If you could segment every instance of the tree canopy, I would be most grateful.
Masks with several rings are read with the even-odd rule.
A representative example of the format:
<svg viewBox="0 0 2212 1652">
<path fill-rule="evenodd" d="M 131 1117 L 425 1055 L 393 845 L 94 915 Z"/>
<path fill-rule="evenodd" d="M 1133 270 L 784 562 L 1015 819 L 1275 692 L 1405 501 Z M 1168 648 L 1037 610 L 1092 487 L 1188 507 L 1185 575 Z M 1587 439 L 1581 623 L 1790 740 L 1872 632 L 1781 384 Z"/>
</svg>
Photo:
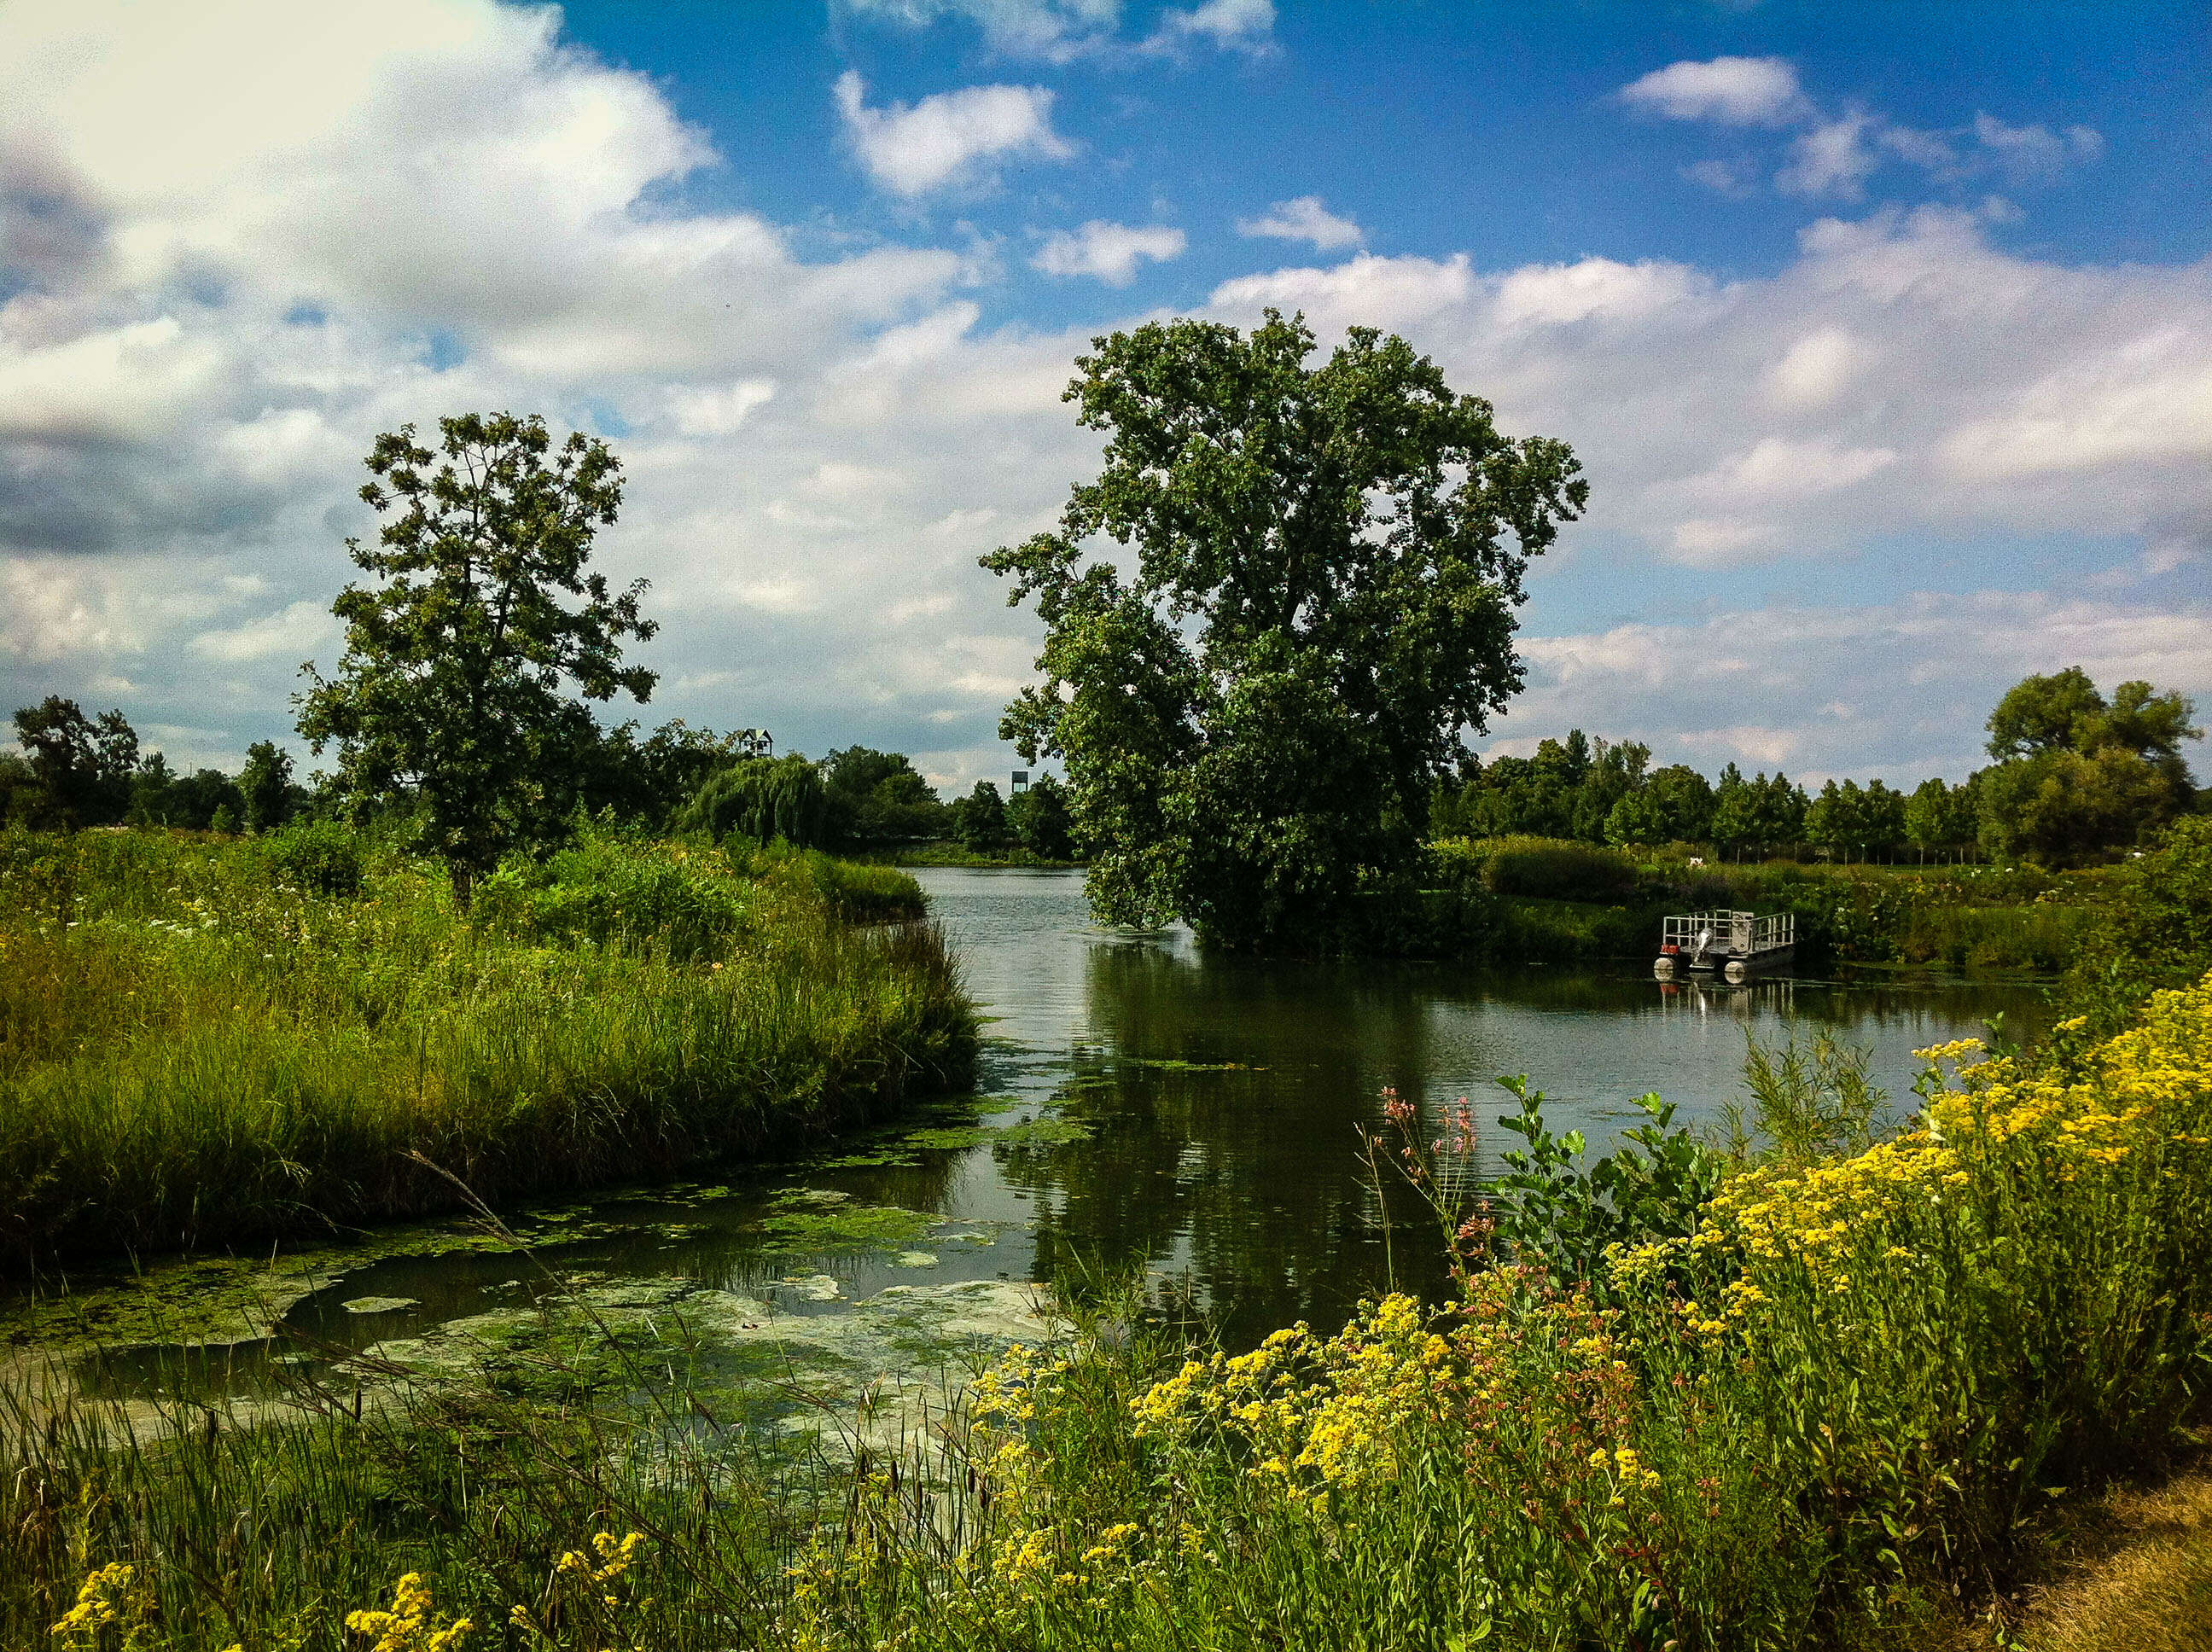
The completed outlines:
<svg viewBox="0 0 2212 1652">
<path fill-rule="evenodd" d="M 75 701 L 49 695 L 38 707 L 18 709 L 13 718 L 18 740 L 27 753 L 29 782 L 25 809 L 33 823 L 70 829 L 121 821 L 130 806 L 131 782 L 139 758 L 137 737 L 120 710 L 112 709 L 94 719 L 86 715 Z"/>
<path fill-rule="evenodd" d="M 332 608 L 346 626 L 346 650 L 331 679 L 302 666 L 313 687 L 298 698 L 300 731 L 319 755 L 331 742 L 340 750 L 340 787 L 359 800 L 408 799 L 418 808 L 423 846 L 446 860 L 459 899 L 511 848 L 537 847 L 561 833 L 600 732 L 584 703 L 624 691 L 641 702 L 649 698 L 656 675 L 622 662 L 623 638 L 650 639 L 657 627 L 641 615 L 641 579 L 618 594 L 587 567 L 596 530 L 615 521 L 621 495 L 620 465 L 604 442 L 575 432 L 556 449 L 542 419 L 501 414 L 441 419 L 441 455 L 416 443 L 412 424 L 380 436 L 366 462 L 374 477 L 360 496 L 386 520 L 374 547 L 349 538 L 348 554 L 378 584 L 347 586 Z"/>
<path fill-rule="evenodd" d="M 1982 847 L 1994 854 L 2029 856 L 2051 862 L 2081 859 L 2141 841 L 2196 805 L 2196 791 L 2179 744 L 2203 733 L 2192 722 L 2195 707 L 2186 695 L 2134 679 L 2119 684 L 2109 702 L 2082 669 L 2073 666 L 2047 676 L 2029 676 L 2006 693 L 1989 719 L 1989 751 L 2000 762 L 1977 775 Z"/>
<path fill-rule="evenodd" d="M 1042 776 L 1011 799 L 1006 809 L 1009 828 L 1023 848 L 1041 859 L 1064 860 L 1073 858 L 1076 848 L 1063 787 L 1052 776 Z"/>
<path fill-rule="evenodd" d="M 1293 941 L 1328 932 L 1357 890 L 1407 872 L 1425 826 L 1430 788 L 1522 682 L 1512 643 L 1524 568 L 1584 505 L 1588 489 L 1564 442 L 1501 435 L 1486 402 L 1458 392 L 1402 339 L 1359 327 L 1317 368 L 1309 327 L 1272 311 L 1249 336 L 1221 324 L 1177 319 L 1097 339 L 1067 390 L 1082 424 L 1108 434 L 1100 474 L 1074 488 L 1056 529 L 983 558 L 1045 622 L 1042 680 L 1010 705 L 1000 732 L 1029 759 L 1061 757 L 1073 829 L 1091 846 L 1090 897 L 1107 920 L 1153 924 L 1177 915 L 1230 944 Z M 1134 553 L 1087 556 L 1103 540 Z"/>
<path fill-rule="evenodd" d="M 827 839 L 828 794 L 820 768 L 796 753 L 779 758 L 743 757 L 713 773 L 678 817 L 678 825 L 689 829 L 704 829 L 719 841 L 737 834 L 764 845 L 781 838 L 799 847 L 821 847 Z"/>
<path fill-rule="evenodd" d="M 906 756 L 857 745 L 831 751 L 821 764 L 829 791 L 830 829 L 834 841 L 853 847 L 890 844 L 940 836 L 953 829 L 951 812 Z"/>
</svg>

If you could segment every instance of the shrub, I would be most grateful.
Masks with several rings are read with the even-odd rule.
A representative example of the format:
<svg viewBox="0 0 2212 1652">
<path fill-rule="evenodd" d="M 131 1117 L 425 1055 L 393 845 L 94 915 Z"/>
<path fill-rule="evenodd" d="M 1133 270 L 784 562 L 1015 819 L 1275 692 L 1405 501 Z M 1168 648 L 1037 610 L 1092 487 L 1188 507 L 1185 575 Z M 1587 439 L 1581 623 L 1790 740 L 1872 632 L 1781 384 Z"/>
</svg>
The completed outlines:
<svg viewBox="0 0 2212 1652">
<path fill-rule="evenodd" d="M 564 944 L 586 944 L 657 952 L 680 963 L 717 954 L 744 934 L 751 905 L 747 890 L 719 855 L 696 855 L 682 846 L 628 847 L 595 834 L 542 863 L 514 856 L 477 887 L 477 920 L 492 931 L 532 940 Z"/>
<path fill-rule="evenodd" d="M 2087 1036 L 2106 1036 L 2118 1029 L 2152 990 L 2185 986 L 2212 957 L 2212 816 L 2192 816 L 2178 820 L 2156 846 L 2127 865 L 2114 880 L 2095 932 L 2086 938 L 2063 986 L 2062 996 L 2070 1012 L 2085 1019 Z"/>
<path fill-rule="evenodd" d="M 1439 846 L 1447 864 L 1460 868 L 1479 864 L 1480 887 L 1495 894 L 1589 902 L 1623 900 L 1634 893 L 1638 880 L 1634 863 L 1619 852 L 1572 841 L 1535 837 L 1502 837 Z"/>
<path fill-rule="evenodd" d="M 362 897 L 338 900 L 270 875 L 269 845 L 138 833 L 86 833 L 68 839 L 0 835 L 0 1271 L 22 1260 L 208 1245 L 453 1209 L 459 1195 L 411 1156 L 426 1155 L 490 1201 L 741 1156 L 870 1115 L 914 1092 L 960 1082 L 973 1061 L 974 1021 L 939 936 L 924 925 L 865 932 L 841 923 L 817 884 L 839 876 L 800 856 L 736 869 L 715 850 L 629 843 L 595 833 L 543 865 L 516 860 L 481 883 L 475 910 L 463 915 L 424 862 L 373 865 Z M 859 874 L 873 889 L 897 873 Z"/>
<path fill-rule="evenodd" d="M 354 829 L 336 821 L 298 819 L 264 837 L 260 848 L 277 878 L 312 893 L 337 898 L 361 893 L 366 859 L 361 838 Z"/>
</svg>

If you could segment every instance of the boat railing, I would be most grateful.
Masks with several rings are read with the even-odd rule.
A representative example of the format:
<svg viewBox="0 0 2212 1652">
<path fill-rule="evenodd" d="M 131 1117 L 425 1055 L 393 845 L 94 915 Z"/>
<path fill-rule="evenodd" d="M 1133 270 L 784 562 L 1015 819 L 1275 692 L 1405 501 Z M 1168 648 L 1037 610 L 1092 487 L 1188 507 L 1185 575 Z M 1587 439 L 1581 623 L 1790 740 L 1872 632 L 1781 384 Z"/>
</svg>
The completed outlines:
<svg viewBox="0 0 2212 1652">
<path fill-rule="evenodd" d="M 1662 920 L 1662 954 L 1686 955 L 1694 960 L 1710 954 L 1743 957 L 1794 945 L 1794 914 L 1760 915 L 1747 911 L 1722 909 L 1703 913 L 1666 916 Z"/>
</svg>

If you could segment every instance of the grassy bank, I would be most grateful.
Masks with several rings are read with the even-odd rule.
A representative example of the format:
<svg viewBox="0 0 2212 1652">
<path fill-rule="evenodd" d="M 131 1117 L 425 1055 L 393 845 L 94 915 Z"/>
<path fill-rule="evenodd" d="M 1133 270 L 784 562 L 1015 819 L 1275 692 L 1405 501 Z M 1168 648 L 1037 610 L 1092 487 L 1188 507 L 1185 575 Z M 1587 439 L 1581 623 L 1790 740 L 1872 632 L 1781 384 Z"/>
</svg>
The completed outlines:
<svg viewBox="0 0 2212 1652">
<path fill-rule="evenodd" d="M 1656 951 L 1661 919 L 1668 914 L 1723 908 L 1796 914 L 1801 960 L 1812 969 L 1850 963 L 1942 966 L 1956 971 L 2014 970 L 2057 975 L 2070 967 L 2096 926 L 2114 872 L 2056 874 L 2019 869 L 1796 865 L 1793 862 L 1693 867 L 1684 859 L 1643 859 L 1621 851 L 1546 839 L 1454 840 L 1431 846 L 1426 887 L 1416 896 L 1379 903 L 1360 950 L 1456 957 L 1500 963 L 1650 957 Z"/>
<path fill-rule="evenodd" d="M 981 853 L 969 848 L 954 840 L 908 846 L 886 856 L 889 864 L 901 866 L 973 868 L 981 869 L 1017 867 L 1053 870 L 1078 869 L 1085 863 L 1074 860 L 1053 860 L 1042 858 L 1018 846 L 991 853 Z"/>
<path fill-rule="evenodd" d="M 460 1195 L 417 1154 L 493 1200 L 751 1152 L 886 1108 L 906 1093 L 965 1081 L 975 1025 L 940 940 L 926 926 L 857 927 L 848 918 L 918 915 L 920 892 L 903 874 L 801 855 L 749 854 L 596 838 L 539 867 L 509 867 L 482 885 L 473 915 L 458 914 L 435 868 L 366 847 L 335 828 L 311 827 L 266 839 L 233 841 L 138 831 L 0 837 L 0 1262 L 257 1240 L 453 1208 Z"/>
</svg>

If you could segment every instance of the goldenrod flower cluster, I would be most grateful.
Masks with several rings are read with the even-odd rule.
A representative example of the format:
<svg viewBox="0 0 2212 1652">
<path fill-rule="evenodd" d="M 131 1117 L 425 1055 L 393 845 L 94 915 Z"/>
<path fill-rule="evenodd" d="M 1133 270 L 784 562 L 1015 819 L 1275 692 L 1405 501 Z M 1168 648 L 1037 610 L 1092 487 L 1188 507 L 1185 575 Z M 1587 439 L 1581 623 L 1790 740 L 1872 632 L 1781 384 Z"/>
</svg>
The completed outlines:
<svg viewBox="0 0 2212 1652">
<path fill-rule="evenodd" d="M 434 1604 L 432 1592 L 419 1573 L 402 1575 L 394 1587 L 394 1603 L 389 1611 L 356 1611 L 348 1615 L 345 1626 L 356 1633 L 375 1637 L 370 1652 L 448 1652 L 472 1634 L 476 1625 L 465 1617 L 442 1625 L 434 1618 Z"/>
<path fill-rule="evenodd" d="M 1255 1442 L 1261 1460 L 1253 1473 L 1279 1479 L 1294 1502 L 1334 1488 L 1348 1488 L 1392 1478 L 1400 1467 L 1391 1438 L 1396 1426 L 1436 1407 L 1437 1369 L 1452 1357 L 1449 1341 L 1427 1329 L 1425 1313 L 1413 1297 L 1394 1293 L 1333 1339 L 1317 1339 L 1304 1324 L 1275 1333 L 1251 1353 L 1192 1362 L 1132 1403 L 1139 1434 L 1185 1436 L 1207 1423 L 1232 1428 Z"/>
<path fill-rule="evenodd" d="M 136 1588 L 136 1568 L 125 1563 L 111 1563 L 97 1569 L 87 1577 L 71 1609 L 52 1625 L 51 1631 L 66 1649 L 98 1646 L 103 1631 L 111 1626 L 123 1625 L 143 1614 Z"/>
<path fill-rule="evenodd" d="M 647 1541 L 643 1534 L 634 1531 L 619 1539 L 605 1531 L 592 1536 L 589 1549 L 564 1552 L 553 1570 L 556 1585 L 562 1587 L 570 1613 L 581 1607 L 586 1619 L 629 1638 L 620 1626 L 623 1617 L 647 1613 L 653 1603 L 651 1598 L 626 1600 L 623 1580 L 636 1564 Z M 534 1645 L 550 1646 L 553 1637 L 527 1606 L 519 1603 L 509 1607 L 508 1620 L 514 1630 L 532 1637 Z"/>
<path fill-rule="evenodd" d="M 1613 1259 L 1615 1281 L 1628 1283 L 1681 1256 L 1733 1259 L 1741 1270 L 1721 1293 L 1722 1318 L 1739 1321 L 1768 1301 L 1776 1278 L 1798 1270 L 1828 1295 L 1844 1295 L 1893 1267 L 1915 1266 L 1919 1253 L 1903 1240 L 1935 1216 L 1979 1222 L 1978 1204 L 2026 1178 L 2069 1184 L 2078 1199 L 2096 1181 L 2199 1173 L 2212 1114 L 2212 975 L 2195 988 L 2154 997 L 2139 1026 L 2094 1051 L 2083 1072 L 2023 1073 L 2013 1059 L 1990 1057 L 1972 1040 L 1919 1052 L 1931 1064 L 1953 1063 L 1956 1078 L 1935 1093 L 1914 1129 L 1849 1158 L 1806 1168 L 1759 1167 L 1733 1178 L 1715 1199 L 1702 1230 L 1687 1242 L 1641 1248 Z"/>
</svg>

